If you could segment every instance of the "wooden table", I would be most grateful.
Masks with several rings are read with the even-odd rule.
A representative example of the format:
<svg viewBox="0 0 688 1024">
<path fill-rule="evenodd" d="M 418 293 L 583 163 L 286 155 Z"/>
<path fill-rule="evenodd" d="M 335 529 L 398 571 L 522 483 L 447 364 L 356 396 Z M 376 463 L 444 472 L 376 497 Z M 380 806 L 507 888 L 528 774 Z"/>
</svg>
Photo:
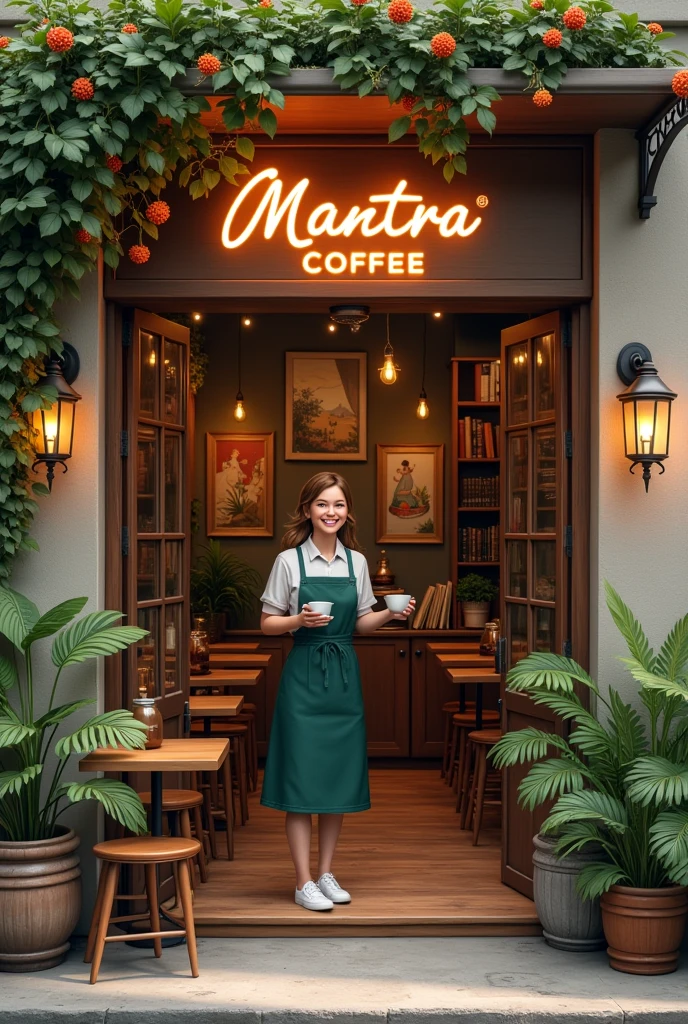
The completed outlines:
<svg viewBox="0 0 688 1024">
<path fill-rule="evenodd" d="M 205 736 L 211 736 L 211 717 L 229 718 L 238 715 L 244 703 L 244 697 L 240 695 L 202 695 L 202 696 L 189 696 L 189 714 L 191 718 L 202 717 L 204 721 L 204 732 Z"/>
<path fill-rule="evenodd" d="M 426 650 L 431 653 L 435 654 L 446 653 L 454 653 L 479 654 L 479 643 L 463 643 L 458 641 L 444 642 L 432 642 L 428 641 L 426 645 Z"/>
<path fill-rule="evenodd" d="M 235 653 L 254 653 L 259 651 L 260 644 L 257 642 L 218 642 L 209 644 L 210 653 L 224 654 Z"/>
<path fill-rule="evenodd" d="M 263 674 L 263 669 L 214 669 L 209 673 L 198 675 L 191 675 L 189 682 L 190 688 L 206 688 L 234 686 L 255 686 L 261 681 Z"/>
<path fill-rule="evenodd" d="M 154 836 L 163 835 L 162 808 L 162 773 L 178 771 L 223 771 L 223 778 L 227 793 L 231 793 L 228 756 L 229 742 L 226 738 L 197 738 L 165 739 L 159 748 L 140 750 L 127 750 L 120 748 L 99 748 L 79 760 L 79 770 L 85 772 L 103 771 L 108 772 L 151 772 L 151 831 Z"/>
<path fill-rule="evenodd" d="M 210 652 L 210 664 L 211 670 L 216 668 L 231 669 L 266 669 L 270 662 L 271 654 L 237 653 L 218 654 Z"/>
<path fill-rule="evenodd" d="M 477 668 L 489 671 L 494 671 L 495 667 L 495 656 L 482 656 L 478 654 L 467 654 L 456 652 L 449 653 L 435 653 L 435 656 L 442 668 L 469 668 L 473 669 Z"/>
<path fill-rule="evenodd" d="M 489 671 L 484 669 L 470 668 L 451 668 L 445 668 L 445 673 L 451 682 L 460 686 L 460 710 L 465 712 L 465 684 L 472 684 L 476 686 L 476 730 L 482 729 L 483 725 L 482 719 L 483 705 L 483 686 L 489 684 L 498 686 L 501 682 L 501 675 L 493 670 Z"/>
</svg>

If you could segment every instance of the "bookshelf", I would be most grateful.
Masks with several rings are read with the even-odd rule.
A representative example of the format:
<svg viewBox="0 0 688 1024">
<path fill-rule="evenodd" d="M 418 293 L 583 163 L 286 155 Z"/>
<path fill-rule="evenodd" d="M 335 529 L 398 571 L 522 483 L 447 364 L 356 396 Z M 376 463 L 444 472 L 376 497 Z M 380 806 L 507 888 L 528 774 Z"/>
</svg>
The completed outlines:
<svg viewBox="0 0 688 1024">
<path fill-rule="evenodd" d="M 500 531 L 501 505 L 499 473 L 501 452 L 499 375 L 501 367 L 499 358 L 454 357 L 452 364 L 451 558 L 453 591 L 460 578 L 472 572 L 487 576 L 499 586 L 500 566 Z M 454 596 L 454 620 L 458 629 L 462 626 L 460 606 Z M 496 614 L 497 602 L 490 613 Z"/>
</svg>

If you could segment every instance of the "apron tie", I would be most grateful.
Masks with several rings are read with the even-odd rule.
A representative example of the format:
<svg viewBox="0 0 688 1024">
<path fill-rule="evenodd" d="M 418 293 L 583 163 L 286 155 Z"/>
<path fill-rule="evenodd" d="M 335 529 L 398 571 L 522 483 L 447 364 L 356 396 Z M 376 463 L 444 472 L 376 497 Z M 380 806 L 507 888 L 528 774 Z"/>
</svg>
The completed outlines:
<svg viewBox="0 0 688 1024">
<path fill-rule="evenodd" d="M 338 657 L 343 681 L 344 690 L 348 690 L 347 655 L 347 648 L 351 645 L 342 643 L 332 639 L 328 639 L 315 644 L 308 659 L 308 689 L 310 689 L 310 665 L 313 654 L 318 653 L 320 662 L 319 666 L 323 676 L 323 684 L 325 689 L 329 689 L 329 669 L 331 659 Z"/>
</svg>

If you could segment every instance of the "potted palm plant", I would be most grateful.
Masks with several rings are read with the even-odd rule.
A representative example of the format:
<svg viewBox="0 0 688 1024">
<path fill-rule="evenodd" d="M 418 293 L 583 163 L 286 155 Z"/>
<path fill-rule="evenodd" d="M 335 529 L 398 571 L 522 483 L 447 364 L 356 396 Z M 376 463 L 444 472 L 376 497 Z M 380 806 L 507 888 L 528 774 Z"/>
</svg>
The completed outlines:
<svg viewBox="0 0 688 1024">
<path fill-rule="evenodd" d="M 253 607 L 261 581 L 259 573 L 228 550 L 223 550 L 218 541 L 210 541 L 202 551 L 191 573 L 191 594 L 194 613 L 208 619 L 209 631 L 212 640 L 220 639 L 223 627 L 222 617 L 237 625 Z"/>
<path fill-rule="evenodd" d="M 144 748 L 147 730 L 126 709 L 95 715 L 74 731 L 66 733 L 53 745 L 56 734 L 73 714 L 96 701 L 86 698 L 57 705 L 58 684 L 69 666 L 120 651 L 147 634 L 137 627 L 117 625 L 122 613 L 115 611 L 93 612 L 73 621 L 83 608 L 87 598 L 68 599 L 41 616 L 35 604 L 22 595 L 0 585 L 0 632 L 12 646 L 12 657 L 0 657 L 0 972 L 43 970 L 61 963 L 69 948 L 69 937 L 80 915 L 81 891 L 77 835 L 58 820 L 68 804 L 91 799 L 98 801 L 113 818 L 135 833 L 146 832 L 146 815 L 138 795 L 123 782 L 106 778 L 67 783 L 63 777 L 72 754 L 84 754 L 102 745 Z M 53 689 L 35 685 L 33 645 L 52 636 Z"/>
<path fill-rule="evenodd" d="M 467 627 L 483 628 L 489 617 L 490 602 L 497 598 L 498 590 L 493 581 L 486 577 L 476 573 L 471 573 L 459 579 L 456 590 L 457 599 L 462 603 L 463 624 Z"/>
<path fill-rule="evenodd" d="M 504 735 L 492 752 L 498 768 L 535 761 L 519 787 L 520 801 L 529 808 L 554 800 L 540 835 L 554 837 L 553 852 L 563 858 L 584 851 L 597 853 L 578 872 L 577 891 L 584 900 L 599 899 L 611 967 L 630 974 L 664 974 L 676 969 L 688 906 L 688 615 L 676 623 L 657 654 L 653 652 L 639 623 L 612 587 L 606 583 L 607 606 L 628 647 L 630 656 L 621 659 L 639 685 L 640 710 L 623 700 L 612 686 L 604 690 L 572 659 L 549 653 L 532 653 L 508 672 L 508 689 L 523 693 L 573 725 L 568 738 L 532 727 Z M 586 687 L 603 713 L 598 717 L 587 710 L 576 691 Z M 560 916 L 570 914 L 570 908 L 561 901 Z"/>
</svg>

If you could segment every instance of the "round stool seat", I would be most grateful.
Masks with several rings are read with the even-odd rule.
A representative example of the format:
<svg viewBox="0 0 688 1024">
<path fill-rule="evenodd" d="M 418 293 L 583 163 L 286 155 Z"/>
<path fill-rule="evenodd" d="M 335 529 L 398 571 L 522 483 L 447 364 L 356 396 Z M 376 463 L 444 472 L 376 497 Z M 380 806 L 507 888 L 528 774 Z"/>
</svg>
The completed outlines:
<svg viewBox="0 0 688 1024">
<path fill-rule="evenodd" d="M 200 853 L 201 847 L 197 840 L 180 837 L 167 837 L 139 836 L 135 837 L 105 841 L 94 846 L 93 851 L 97 858 L 109 862 L 143 864 L 172 862 L 190 859 Z"/>
<path fill-rule="evenodd" d="M 455 725 L 460 726 L 475 726 L 476 717 L 475 710 L 454 714 L 452 720 Z M 482 711 L 482 716 L 483 722 L 495 723 L 499 721 L 500 717 L 498 712 L 490 710 Z"/>
<path fill-rule="evenodd" d="M 257 711 L 257 706 L 255 703 L 245 702 L 244 703 L 241 710 L 242 714 L 253 714 Z"/>
<path fill-rule="evenodd" d="M 191 808 L 202 805 L 203 801 L 203 795 L 195 790 L 169 789 L 164 789 L 162 805 L 163 812 L 173 812 Z M 144 806 L 149 807 L 151 803 L 151 794 L 147 790 L 138 794 Z"/>
<path fill-rule="evenodd" d="M 496 744 L 502 736 L 501 730 L 497 729 L 484 729 L 480 730 L 475 730 L 469 734 L 469 740 L 475 744 L 491 746 Z"/>
<path fill-rule="evenodd" d="M 461 703 L 457 700 L 444 703 L 441 710 L 445 713 L 456 713 L 460 711 Z M 475 708 L 475 701 L 464 701 L 464 708 Z"/>
</svg>

